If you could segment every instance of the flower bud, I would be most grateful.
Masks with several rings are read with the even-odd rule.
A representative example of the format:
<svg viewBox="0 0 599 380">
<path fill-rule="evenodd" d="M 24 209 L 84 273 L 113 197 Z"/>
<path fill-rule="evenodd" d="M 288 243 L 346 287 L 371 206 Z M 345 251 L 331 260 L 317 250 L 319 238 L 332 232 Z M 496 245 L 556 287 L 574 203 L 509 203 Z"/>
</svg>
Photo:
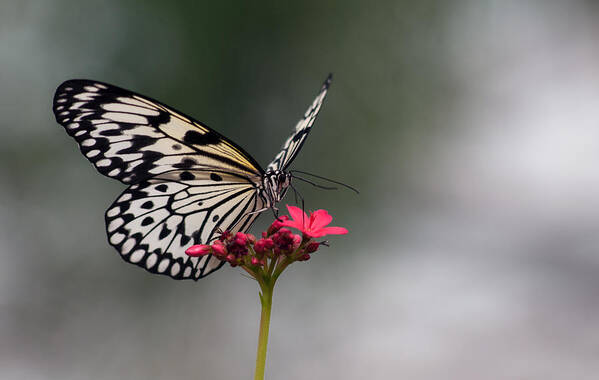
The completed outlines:
<svg viewBox="0 0 599 380">
<path fill-rule="evenodd" d="M 299 247 L 302 241 L 302 237 L 296 234 L 293 234 L 292 237 L 293 241 L 292 245 L 292 249 L 295 250 Z"/>
<path fill-rule="evenodd" d="M 246 245 L 248 240 L 246 234 L 239 232 L 237 232 L 234 238 L 235 245 L 236 244 L 241 246 L 245 246 Z"/>
<path fill-rule="evenodd" d="M 283 252 L 287 254 L 293 250 L 294 239 L 294 235 L 288 228 L 282 228 L 272 236 L 272 238 L 275 248 L 279 250 L 279 252 Z M 300 240 L 301 243 L 301 237 Z"/>
<path fill-rule="evenodd" d="M 230 231 L 227 230 L 223 232 L 222 233 L 218 240 L 220 240 L 222 242 L 229 239 L 231 236 L 231 235 Z"/>
<path fill-rule="evenodd" d="M 252 234 L 248 233 L 249 234 L 246 234 L 247 240 L 251 245 L 252 243 L 252 245 L 256 243 L 256 237 Z"/>
<path fill-rule="evenodd" d="M 263 238 L 259 240 L 254 244 L 254 250 L 258 253 L 263 253 L 267 250 L 273 248 L 274 244 L 272 239 L 268 238 L 265 239 Z"/>
<path fill-rule="evenodd" d="M 308 243 L 305 249 L 306 252 L 308 253 L 312 253 L 316 251 L 319 247 L 320 243 L 316 242 L 312 242 Z"/>
<path fill-rule="evenodd" d="M 227 253 L 226 248 L 222 242 L 220 241 L 216 241 L 216 242 L 212 244 L 212 252 L 217 258 L 221 259 L 225 257 Z"/>
<path fill-rule="evenodd" d="M 306 253 L 307 254 L 304 254 L 298 258 L 298 261 L 306 261 L 310 259 L 310 255 Z"/>
<path fill-rule="evenodd" d="M 289 220 L 289 216 L 283 215 L 277 218 L 271 225 L 268 229 L 267 232 L 268 236 L 269 236 L 277 232 L 283 226 L 283 222 Z"/>
<path fill-rule="evenodd" d="M 254 265 L 259 266 L 263 265 L 263 262 L 256 257 L 252 257 L 251 260 L 251 264 Z"/>
<path fill-rule="evenodd" d="M 194 245 L 188 248 L 185 252 L 188 256 L 195 257 L 197 257 L 207 255 L 211 253 L 212 249 L 210 245 L 198 244 L 200 245 Z"/>
</svg>

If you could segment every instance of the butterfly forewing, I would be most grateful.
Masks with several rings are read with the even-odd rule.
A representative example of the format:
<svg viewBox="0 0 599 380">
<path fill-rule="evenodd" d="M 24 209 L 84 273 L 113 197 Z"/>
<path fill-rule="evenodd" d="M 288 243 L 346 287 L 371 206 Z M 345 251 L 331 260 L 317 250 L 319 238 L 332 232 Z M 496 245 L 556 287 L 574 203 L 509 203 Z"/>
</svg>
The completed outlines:
<svg viewBox="0 0 599 380">
<path fill-rule="evenodd" d="M 84 80 L 71 80 L 62 84 L 56 91 L 53 108 L 57 120 L 78 143 L 81 151 L 95 166 L 100 173 L 127 183 L 134 183 L 158 174 L 178 169 L 227 169 L 234 172 L 245 173 L 249 176 L 261 176 L 262 170 L 252 157 L 235 144 L 201 123 L 156 101 L 117 87 L 99 82 Z"/>
<path fill-rule="evenodd" d="M 219 268 L 223 263 L 211 256 L 191 257 L 184 254 L 185 249 L 194 244 L 207 243 L 217 236 L 219 230 L 246 231 L 258 215 L 247 213 L 263 208 L 265 203 L 256 190 L 255 184 L 237 175 L 222 171 L 196 171 L 190 170 L 164 173 L 129 187 L 113 204 L 106 212 L 106 222 L 109 242 L 119 251 L 125 260 L 140 266 L 153 273 L 165 274 L 178 279 L 189 278 L 198 279 Z"/>
<path fill-rule="evenodd" d="M 272 162 L 267 166 L 266 171 L 283 171 L 287 169 L 289 165 L 297 155 L 309 133 L 320 109 L 332 80 L 332 75 L 330 74 L 323 84 L 319 93 L 305 113 L 302 119 L 296 124 L 294 132 L 286 141 L 283 145 L 282 149 Z"/>
</svg>

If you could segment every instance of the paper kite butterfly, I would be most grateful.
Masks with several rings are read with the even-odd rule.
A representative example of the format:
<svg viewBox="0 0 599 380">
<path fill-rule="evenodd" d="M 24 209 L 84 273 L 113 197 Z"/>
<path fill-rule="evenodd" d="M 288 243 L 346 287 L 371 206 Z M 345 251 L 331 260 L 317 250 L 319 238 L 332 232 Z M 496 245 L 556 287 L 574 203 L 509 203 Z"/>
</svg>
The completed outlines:
<svg viewBox="0 0 599 380">
<path fill-rule="evenodd" d="M 184 252 L 190 245 L 210 242 L 221 230 L 246 231 L 261 212 L 273 208 L 284 196 L 291 182 L 291 176 L 286 170 L 301 148 L 315 120 L 331 82 L 330 74 L 319 93 L 277 155 L 265 170 L 242 148 L 206 125 L 155 100 L 115 86 L 92 80 L 69 80 L 57 87 L 53 102 L 53 109 L 56 119 L 77 142 L 81 151 L 101 174 L 118 180 L 129 186 L 106 211 L 105 220 L 109 243 L 119 251 L 123 259 L 154 273 L 167 275 L 176 279 L 199 279 L 219 269 L 225 263 L 211 256 L 189 257 Z"/>
</svg>

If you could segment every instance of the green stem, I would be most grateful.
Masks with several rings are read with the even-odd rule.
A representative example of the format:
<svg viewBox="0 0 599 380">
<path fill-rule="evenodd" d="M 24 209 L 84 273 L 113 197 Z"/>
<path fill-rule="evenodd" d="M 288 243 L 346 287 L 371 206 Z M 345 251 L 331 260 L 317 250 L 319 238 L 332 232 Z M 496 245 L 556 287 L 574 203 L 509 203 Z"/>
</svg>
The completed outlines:
<svg viewBox="0 0 599 380">
<path fill-rule="evenodd" d="M 261 300 L 261 317 L 257 352 L 255 373 L 254 380 L 263 380 L 264 376 L 266 359 L 269 329 L 273 290 L 275 281 L 269 279 L 260 283 L 261 287 L 260 302 Z"/>
</svg>

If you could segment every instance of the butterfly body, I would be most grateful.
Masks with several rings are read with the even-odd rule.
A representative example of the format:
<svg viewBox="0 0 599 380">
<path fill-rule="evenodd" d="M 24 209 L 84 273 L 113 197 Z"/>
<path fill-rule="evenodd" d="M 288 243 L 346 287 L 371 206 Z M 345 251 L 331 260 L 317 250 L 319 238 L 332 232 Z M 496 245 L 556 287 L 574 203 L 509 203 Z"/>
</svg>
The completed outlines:
<svg viewBox="0 0 599 380">
<path fill-rule="evenodd" d="M 278 154 L 265 170 L 242 148 L 206 125 L 153 99 L 102 82 L 87 80 L 69 80 L 59 86 L 54 97 L 53 109 L 56 119 L 77 142 L 81 151 L 100 173 L 130 185 L 106 211 L 105 218 L 109 243 L 118 250 L 122 258 L 153 273 L 163 274 L 178 279 L 199 279 L 221 267 L 223 262 L 209 256 L 189 257 L 184 254 L 185 249 L 194 244 L 206 243 L 213 239 L 219 230 L 246 231 L 261 212 L 273 208 L 284 197 L 293 178 L 286 170 L 299 151 L 312 126 L 330 84 L 330 75 L 323 85 L 320 92 Z"/>
<path fill-rule="evenodd" d="M 264 195 L 267 201 L 266 207 L 271 208 L 275 206 L 285 195 L 291 183 L 292 177 L 290 173 L 280 170 L 275 170 L 271 171 L 268 171 L 263 175 L 261 191 Z"/>
</svg>

